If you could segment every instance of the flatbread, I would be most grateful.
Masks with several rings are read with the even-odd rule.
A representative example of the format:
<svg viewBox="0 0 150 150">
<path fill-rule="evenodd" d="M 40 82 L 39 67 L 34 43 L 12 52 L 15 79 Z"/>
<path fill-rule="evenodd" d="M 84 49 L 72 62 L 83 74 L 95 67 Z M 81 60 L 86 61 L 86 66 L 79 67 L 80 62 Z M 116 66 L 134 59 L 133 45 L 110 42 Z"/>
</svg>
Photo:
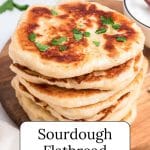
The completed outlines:
<svg viewBox="0 0 150 150">
<path fill-rule="evenodd" d="M 54 105 L 62 107 L 72 108 L 75 107 L 79 107 L 94 104 L 107 99 L 116 93 L 118 92 L 116 91 L 112 91 L 94 90 L 91 89 L 87 90 L 81 90 L 69 89 L 61 88 L 54 86 L 43 84 L 36 84 L 29 82 L 28 82 L 22 78 L 18 77 L 19 81 L 22 85 L 26 87 L 26 88 L 29 92 L 30 93 L 37 98 L 42 100 L 46 103 L 50 105 Z"/>
<path fill-rule="evenodd" d="M 134 96 L 132 100 L 131 97 L 131 95 L 129 94 L 123 96 L 122 99 L 118 100 L 120 101 L 118 104 L 105 109 L 102 111 L 97 115 L 91 118 L 87 119 L 74 120 L 69 119 L 64 116 L 60 114 L 54 109 L 49 106 L 38 103 L 40 102 L 34 101 L 32 100 L 34 99 L 30 99 L 30 98 L 27 94 L 25 95 L 24 93 L 20 93 L 20 91 L 17 91 L 16 89 L 17 97 L 19 92 L 21 96 L 23 101 L 25 100 L 24 104 L 27 100 L 33 102 L 29 102 L 39 107 L 39 110 L 43 110 L 45 112 L 49 112 L 51 113 L 47 115 L 49 116 L 51 114 L 55 117 L 60 121 L 103 121 L 110 121 L 110 117 L 111 119 L 111 121 L 119 121 L 125 117 L 129 116 L 129 112 L 131 111 L 131 104 L 135 101 L 135 97 Z M 34 114 L 38 115 L 37 110 L 36 112 L 34 108 Z M 31 114 L 29 112 L 31 112 L 32 111 L 27 111 L 31 117 Z M 41 122 L 45 115 L 43 117 L 39 118 L 41 120 Z M 126 107 L 121 108 L 124 104 Z M 31 108 L 33 107 L 29 108 L 27 109 L 33 109 Z M 109 120 L 105 119 L 108 118 L 109 118 Z M 97 117 L 99 114 L 99 118 Z M 130 108 L 129 106 L 130 104 Z M 132 95 L 133 97 L 133 94 Z"/>
<path fill-rule="evenodd" d="M 146 58 L 144 61 L 143 68 L 143 70 L 140 75 L 139 73 L 139 78 L 138 78 L 134 79 L 137 81 L 140 80 L 140 82 L 139 86 L 135 87 L 135 90 L 134 90 L 129 93 L 131 93 L 128 99 L 131 99 L 128 101 L 122 101 L 124 102 L 120 104 L 122 105 L 118 105 L 114 108 L 112 105 L 112 109 L 114 110 L 109 111 L 107 115 L 106 116 L 104 112 L 103 115 L 101 112 L 94 116 L 90 118 L 89 117 L 87 121 L 92 121 L 99 120 L 99 119 L 103 121 L 108 121 L 121 120 L 126 113 L 127 116 L 127 114 L 131 108 L 132 108 L 135 103 L 135 102 L 139 96 L 141 91 L 141 87 L 146 73 L 148 68 L 148 62 Z M 106 111 L 107 113 L 107 108 Z"/>
<path fill-rule="evenodd" d="M 22 96 L 18 93 L 16 94 L 19 102 L 22 107 L 27 114 L 31 121 L 57 121 L 59 120 L 54 117 L 58 115 L 54 114 L 56 112 L 53 112 L 54 115 L 53 117 L 52 115 L 52 114 L 40 106 L 36 104 L 31 100 L 26 97 Z M 121 120 L 124 121 L 125 121 L 129 123 L 130 124 L 132 124 L 136 117 L 137 113 L 136 109 L 136 105 L 133 106 L 133 107 L 127 115 L 128 116 L 126 116 Z M 62 117 L 60 120 L 67 121 L 71 121 L 73 120 L 69 120 Z"/>
<path fill-rule="evenodd" d="M 31 100 L 26 97 L 23 96 L 17 92 L 16 91 L 16 95 L 18 99 L 19 103 L 22 107 L 28 116 L 30 120 L 35 121 L 57 121 L 57 119 L 51 115 L 51 113 L 45 110 L 41 107 L 37 105 Z"/>
<path fill-rule="evenodd" d="M 137 108 L 136 104 L 135 104 L 127 115 L 128 116 L 125 116 L 122 120 L 122 121 L 126 121 L 127 122 L 131 125 L 134 121 L 137 115 Z"/>
<path fill-rule="evenodd" d="M 26 67 L 45 76 L 56 78 L 70 78 L 90 73 L 99 70 L 106 70 L 113 67 L 124 63 L 133 58 L 143 50 L 144 42 L 145 38 L 143 33 L 139 27 L 125 16 L 98 3 L 90 2 L 72 2 L 54 7 L 42 6 L 31 6 L 24 14 L 21 19 L 13 36 L 12 35 L 11 43 L 9 49 L 9 54 L 14 63 L 16 63 Z M 68 48 L 64 51 L 60 50 L 60 45 L 54 46 L 51 41 L 62 37 L 66 37 L 68 39 L 62 44 Z M 90 38 L 85 36 L 82 38 L 83 34 L 81 32 L 80 35 L 81 39 L 77 40 L 73 37 L 78 36 L 79 38 L 77 30 L 73 32 L 71 31 L 76 28 L 83 32 L 91 32 Z M 36 44 L 35 44 L 29 40 L 29 36 L 32 32 L 36 34 Z M 96 30 L 103 27 L 106 28 L 107 32 L 103 34 L 95 34 Z M 115 25 L 116 24 L 120 24 L 120 28 L 116 30 L 112 28 L 113 21 Z M 43 44 L 50 46 L 47 50 L 40 45 Z M 58 14 L 52 15 L 52 10 L 55 10 Z M 122 37 L 125 41 L 123 42 L 117 41 Z M 45 49 L 42 52 L 36 47 L 42 47 L 41 49 Z M 109 25 L 105 23 L 110 23 Z M 100 42 L 100 44 L 96 42 Z"/>
<path fill-rule="evenodd" d="M 75 120 L 80 119 L 87 118 L 91 117 L 95 115 L 104 109 L 105 109 L 113 105 L 115 105 L 117 104 L 119 99 L 123 97 L 124 95 L 128 94 L 136 89 L 140 89 L 143 79 L 141 75 L 143 73 L 141 71 L 141 74 L 139 74 L 133 82 L 124 89 L 120 91 L 111 97 L 110 97 L 106 100 L 105 101 L 101 101 L 97 103 L 90 105 L 80 107 L 72 108 L 61 107 L 56 105 L 54 105 L 51 103 L 47 103 L 44 101 L 40 99 L 39 99 L 37 103 L 37 98 L 35 98 L 32 94 L 28 92 L 27 88 L 20 84 L 17 78 L 13 80 L 17 80 L 18 81 L 13 81 L 11 82 L 16 82 L 14 87 L 14 83 L 13 86 L 15 89 L 16 90 L 21 91 L 19 92 L 23 94 L 27 97 L 28 97 L 38 104 L 45 107 L 46 105 L 50 105 L 51 106 L 46 108 L 51 111 L 53 109 L 57 111 L 57 112 L 63 116 L 67 117 L 66 118 Z"/>
<path fill-rule="evenodd" d="M 13 64 L 10 66 L 11 70 L 19 76 L 23 78 L 27 81 L 38 84 L 44 84 L 55 85 L 59 87 L 71 88 L 76 89 L 91 89 L 110 90 L 121 89 L 127 86 L 135 77 L 140 70 L 143 62 L 143 54 L 140 53 L 139 55 L 135 57 L 121 65 L 117 66 L 107 70 L 101 71 L 97 71 L 84 75 L 77 77 L 65 79 L 57 79 L 44 76 L 25 67 L 18 64 Z"/>
</svg>

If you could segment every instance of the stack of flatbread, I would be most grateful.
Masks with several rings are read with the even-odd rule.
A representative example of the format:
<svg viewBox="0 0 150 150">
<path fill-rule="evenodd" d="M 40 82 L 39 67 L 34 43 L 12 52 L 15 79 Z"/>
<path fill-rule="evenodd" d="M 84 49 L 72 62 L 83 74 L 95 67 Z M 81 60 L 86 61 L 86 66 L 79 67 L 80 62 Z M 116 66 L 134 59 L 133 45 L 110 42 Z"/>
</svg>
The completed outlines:
<svg viewBox="0 0 150 150">
<path fill-rule="evenodd" d="M 136 116 L 136 103 L 140 94 L 141 88 L 148 64 L 144 57 L 142 52 L 145 38 L 140 28 L 133 22 L 121 14 L 97 3 L 91 2 L 72 2 L 53 7 L 43 6 L 32 6 L 25 12 L 21 19 L 13 36 L 9 49 L 9 54 L 13 62 L 10 67 L 12 71 L 17 74 L 12 81 L 12 85 L 15 90 L 18 101 L 31 120 L 36 121 L 125 121 L 132 123 Z"/>
</svg>

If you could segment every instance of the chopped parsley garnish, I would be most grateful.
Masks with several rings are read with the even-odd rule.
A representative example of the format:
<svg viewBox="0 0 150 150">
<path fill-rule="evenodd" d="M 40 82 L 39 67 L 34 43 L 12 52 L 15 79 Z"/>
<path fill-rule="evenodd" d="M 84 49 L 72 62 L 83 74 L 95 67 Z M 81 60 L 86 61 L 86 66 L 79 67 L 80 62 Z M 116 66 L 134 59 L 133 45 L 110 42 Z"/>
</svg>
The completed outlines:
<svg viewBox="0 0 150 150">
<path fill-rule="evenodd" d="M 79 29 L 75 28 L 72 30 L 74 38 L 76 41 L 80 41 L 83 37 L 83 34 Z"/>
<path fill-rule="evenodd" d="M 75 28 L 72 30 L 74 38 L 76 41 L 80 41 L 84 36 L 86 37 L 90 37 L 91 33 L 86 31 L 85 32 L 81 32 L 79 29 Z"/>
<path fill-rule="evenodd" d="M 110 25 L 114 24 L 114 22 L 112 18 L 110 17 L 101 16 L 100 19 L 103 25 L 107 25 L 110 24 Z"/>
<path fill-rule="evenodd" d="M 100 44 L 100 42 L 98 41 L 93 41 L 94 44 L 96 44 L 94 45 L 98 47 Z"/>
<path fill-rule="evenodd" d="M 84 36 L 86 37 L 90 37 L 91 33 L 90 35 L 90 32 L 84 32 Z"/>
<path fill-rule="evenodd" d="M 119 29 L 121 25 L 113 22 L 115 21 L 110 17 L 101 16 L 100 19 L 103 25 L 111 25 L 113 29 L 118 30 Z"/>
<path fill-rule="evenodd" d="M 53 16 L 57 16 L 58 15 L 58 11 L 57 13 L 54 9 L 51 9 L 51 13 Z"/>
<path fill-rule="evenodd" d="M 36 38 L 36 34 L 34 33 L 30 33 L 28 37 L 28 38 L 31 42 L 35 42 Z"/>
<path fill-rule="evenodd" d="M 114 24 L 113 23 L 112 28 L 116 30 L 120 29 L 120 26 L 122 25 L 118 24 Z"/>
<path fill-rule="evenodd" d="M 79 34 L 74 34 L 74 37 L 76 41 L 80 41 L 83 37 L 83 34 L 81 33 Z"/>
<path fill-rule="evenodd" d="M 0 13 L 3 13 L 8 10 L 11 11 L 15 8 L 16 8 L 22 11 L 27 9 L 29 5 L 20 5 L 14 2 L 12 1 L 14 0 L 8 0 L 1 5 L 0 6 Z"/>
<path fill-rule="evenodd" d="M 59 48 L 60 51 L 65 51 L 67 48 L 68 47 L 64 45 L 60 45 Z"/>
<path fill-rule="evenodd" d="M 101 34 L 106 32 L 107 30 L 107 29 L 103 27 L 101 28 L 96 30 L 95 33 L 97 34 Z"/>
<path fill-rule="evenodd" d="M 79 29 L 75 28 L 71 31 L 75 34 L 82 34 L 82 33 Z"/>
<path fill-rule="evenodd" d="M 49 46 L 47 45 L 42 44 L 38 42 L 36 42 L 36 34 L 34 33 L 30 33 L 28 37 L 29 40 L 35 44 L 38 49 L 42 52 L 43 52 L 49 49 Z"/>
<path fill-rule="evenodd" d="M 54 46 L 58 46 L 62 44 L 64 44 L 62 43 L 67 41 L 67 37 L 61 37 L 57 39 L 53 39 L 51 42 L 52 45 Z"/>
<path fill-rule="evenodd" d="M 43 52 L 48 50 L 49 48 L 49 46 L 47 45 L 42 44 L 38 42 L 35 42 L 36 47 L 41 51 Z"/>
<path fill-rule="evenodd" d="M 116 40 L 119 42 L 126 42 L 127 38 L 123 36 L 119 36 L 115 38 L 117 39 Z"/>
</svg>

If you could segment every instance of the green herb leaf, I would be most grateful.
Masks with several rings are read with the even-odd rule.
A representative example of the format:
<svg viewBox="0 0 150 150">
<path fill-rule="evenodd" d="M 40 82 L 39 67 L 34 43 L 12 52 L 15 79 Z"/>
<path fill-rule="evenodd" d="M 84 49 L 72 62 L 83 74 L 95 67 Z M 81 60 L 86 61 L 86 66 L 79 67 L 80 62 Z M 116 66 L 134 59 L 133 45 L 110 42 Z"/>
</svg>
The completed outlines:
<svg viewBox="0 0 150 150">
<path fill-rule="evenodd" d="M 75 28 L 72 30 L 75 40 L 77 41 L 81 40 L 83 38 L 83 34 L 79 29 Z"/>
<path fill-rule="evenodd" d="M 116 40 L 119 42 L 126 42 L 127 38 L 123 36 L 119 36 L 115 38 L 117 39 Z"/>
<path fill-rule="evenodd" d="M 107 30 L 107 29 L 103 27 L 95 31 L 96 34 L 101 34 L 106 32 Z"/>
<path fill-rule="evenodd" d="M 98 47 L 100 44 L 100 42 L 98 41 L 93 41 L 94 44 L 96 44 L 94 45 Z"/>
<path fill-rule="evenodd" d="M 51 42 L 52 45 L 57 46 L 62 44 L 62 43 L 67 41 L 67 37 L 61 37 L 57 39 L 53 39 Z"/>
<path fill-rule="evenodd" d="M 29 5 L 20 5 L 14 2 L 12 1 L 14 0 L 8 0 L 0 6 L 0 13 L 2 13 L 8 10 L 11 11 L 12 11 L 14 7 L 22 11 L 27 9 Z"/>
<path fill-rule="evenodd" d="M 74 37 L 76 41 L 80 41 L 83 37 L 83 35 L 81 34 L 74 34 Z"/>
<path fill-rule="evenodd" d="M 64 45 L 60 45 L 59 48 L 60 51 L 65 51 L 67 48 L 68 47 Z"/>
<path fill-rule="evenodd" d="M 57 13 L 53 8 L 51 11 L 51 13 L 53 16 L 57 16 L 58 15 L 58 11 Z"/>
<path fill-rule="evenodd" d="M 30 33 L 28 37 L 28 38 L 31 42 L 35 42 L 36 38 L 36 34 L 34 33 Z"/>
<path fill-rule="evenodd" d="M 82 33 L 79 29 L 75 28 L 71 31 L 75 34 L 82 34 Z"/>
<path fill-rule="evenodd" d="M 35 42 L 36 47 L 42 52 L 46 51 L 50 48 L 48 47 L 50 46 L 42 44 L 38 42 Z"/>
<path fill-rule="evenodd" d="M 84 36 L 86 37 L 90 37 L 91 33 L 90 35 L 90 32 L 84 32 Z"/>
<path fill-rule="evenodd" d="M 118 30 L 119 29 L 121 25 L 119 24 L 113 24 L 112 27 L 113 29 Z"/>
<path fill-rule="evenodd" d="M 21 5 L 13 2 L 13 6 L 19 10 L 22 11 L 26 10 L 29 6 L 30 5 L 24 4 L 26 5 Z"/>
<path fill-rule="evenodd" d="M 13 4 L 12 0 L 8 0 L 1 5 L 0 6 L 0 13 L 3 13 L 8 10 L 11 11 L 13 10 Z"/>
<path fill-rule="evenodd" d="M 110 25 L 114 24 L 114 22 L 112 18 L 110 17 L 101 16 L 100 19 L 103 25 L 112 24 Z"/>
<path fill-rule="evenodd" d="M 74 33 L 74 38 L 78 41 L 82 39 L 84 34 L 85 37 L 90 37 L 91 33 L 90 35 L 90 32 L 86 32 L 82 33 L 79 29 L 75 28 L 71 31 Z"/>
</svg>

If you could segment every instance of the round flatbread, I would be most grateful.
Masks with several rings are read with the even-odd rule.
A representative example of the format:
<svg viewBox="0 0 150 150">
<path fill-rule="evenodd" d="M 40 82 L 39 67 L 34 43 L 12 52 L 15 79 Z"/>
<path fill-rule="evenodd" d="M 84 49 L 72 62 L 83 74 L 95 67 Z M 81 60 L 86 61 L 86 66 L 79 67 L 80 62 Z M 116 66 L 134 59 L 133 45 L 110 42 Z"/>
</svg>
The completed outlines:
<svg viewBox="0 0 150 150">
<path fill-rule="evenodd" d="M 119 13 L 97 3 L 91 2 L 72 2 L 64 4 L 55 7 L 41 6 L 33 6 L 28 9 L 21 18 L 16 30 L 12 37 L 11 42 L 9 49 L 9 54 L 12 59 L 14 63 L 17 63 L 45 76 L 61 79 L 59 78 L 70 78 L 90 73 L 99 70 L 106 70 L 113 67 L 124 63 L 133 58 L 143 50 L 144 42 L 144 36 L 140 28 L 134 23 L 126 17 Z"/>
<path fill-rule="evenodd" d="M 30 120 L 35 121 L 61 121 L 59 120 L 64 121 L 74 121 L 72 120 L 66 119 L 59 114 L 55 111 L 51 111 L 53 112 L 51 113 L 45 109 L 35 103 L 30 99 L 26 97 L 21 95 L 20 93 L 16 93 L 16 95 L 20 104 L 24 110 L 27 114 L 30 119 Z M 136 111 L 136 104 L 130 111 L 122 120 L 123 121 L 125 121 L 131 124 L 135 120 L 137 112 Z M 56 118 L 54 117 L 55 115 L 56 117 Z M 115 119 L 114 121 L 116 121 Z M 121 121 L 120 119 L 119 121 Z"/>
<path fill-rule="evenodd" d="M 23 78 L 27 81 L 38 84 L 44 84 L 55 85 L 59 87 L 71 88 L 76 89 L 91 89 L 110 90 L 121 89 L 125 87 L 133 80 L 140 70 L 143 62 L 143 54 L 140 53 L 139 55 L 126 62 L 125 63 L 107 70 L 101 71 L 97 71 L 84 75 L 78 77 L 63 79 L 57 79 L 44 76 L 25 67 L 18 64 L 13 64 L 10 66 L 11 70 L 19 76 Z"/>
<path fill-rule="evenodd" d="M 127 115 L 128 116 L 125 116 L 122 120 L 122 121 L 126 121 L 127 122 L 131 125 L 134 121 L 137 115 L 137 108 L 136 104 L 135 104 Z"/>
<path fill-rule="evenodd" d="M 17 92 L 16 91 L 16 95 L 18 99 L 19 103 L 22 107 L 23 109 L 27 114 L 30 120 L 35 121 L 57 121 L 57 119 L 53 116 L 52 116 L 50 112 L 45 110 L 41 107 L 35 104 L 33 101 Z"/>
</svg>

